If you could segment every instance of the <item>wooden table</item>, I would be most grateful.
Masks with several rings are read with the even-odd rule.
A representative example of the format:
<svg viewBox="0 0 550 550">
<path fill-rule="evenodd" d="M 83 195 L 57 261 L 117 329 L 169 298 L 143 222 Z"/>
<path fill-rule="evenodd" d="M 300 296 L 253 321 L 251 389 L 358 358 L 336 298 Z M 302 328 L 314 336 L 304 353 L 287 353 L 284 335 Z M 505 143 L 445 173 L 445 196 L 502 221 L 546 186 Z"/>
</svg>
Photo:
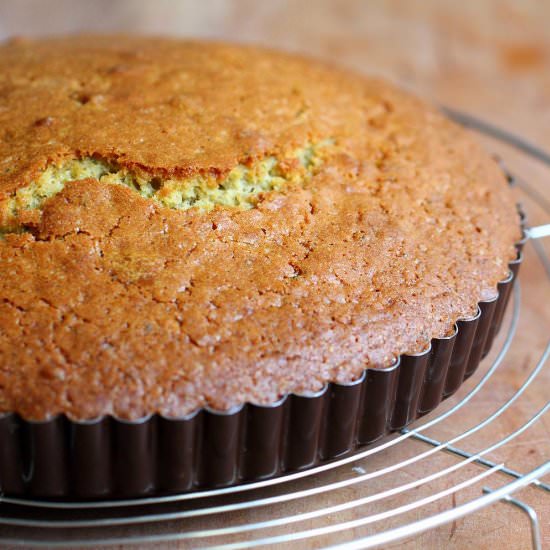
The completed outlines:
<svg viewBox="0 0 550 550">
<path fill-rule="evenodd" d="M 288 1 L 220 1 L 137 0 L 78 2 L 71 0 L 28 0 L 16 2 L 0 1 L 0 35 L 72 32 L 83 29 L 108 31 L 117 29 L 200 36 L 266 44 L 321 56 L 361 71 L 383 75 L 431 99 L 473 113 L 524 136 L 550 151 L 550 2 L 531 0 L 437 0 L 411 1 L 401 0 L 370 2 L 358 0 Z M 519 329 L 521 336 L 505 359 L 500 375 L 456 418 L 463 429 L 473 425 L 496 408 L 520 386 L 550 336 L 550 284 L 529 246 L 521 279 L 524 297 Z M 400 544 L 406 549 L 530 548 L 530 538 L 527 517 L 509 504 L 500 503 L 452 524 L 431 531 Z M 550 418 L 546 416 L 524 435 L 490 456 L 495 460 L 504 460 L 508 466 L 525 472 L 550 457 Z M 546 368 L 539 380 L 517 404 L 493 424 L 491 437 L 496 440 L 508 433 L 545 403 L 550 395 L 550 368 Z M 510 166 L 524 175 L 550 201 L 550 174 L 506 149 L 501 152 Z M 534 489 L 525 489 L 517 496 L 537 510 L 541 521 L 545 547 L 550 549 L 550 497 Z M 368 464 L 371 469 L 426 449 L 418 443 L 411 442 L 383 454 Z M 475 490 L 460 492 L 454 500 L 448 497 L 433 505 L 431 511 L 443 510 L 480 494 L 478 485 Z M 525 203 L 533 223 L 550 222 L 550 217 L 533 203 Z M 448 423 L 429 432 L 442 439 L 454 434 Z M 473 451 L 488 441 L 475 435 L 462 444 Z M 277 509 L 281 514 L 292 514 L 302 509 L 298 503 Z M 400 474 L 403 481 L 428 472 L 421 468 Z M 363 527 L 345 535 L 347 539 L 371 532 Z M 368 492 L 387 488 L 387 484 L 370 484 Z M 439 490 L 450 485 L 447 478 L 430 490 Z M 337 541 L 330 537 L 315 541 L 316 546 Z M 454 463 L 452 458 L 442 457 L 441 467 Z M 347 497 L 363 494 L 353 489 Z M 162 532 L 162 527 L 153 527 L 150 532 Z M 252 514 L 243 516 L 243 521 L 251 520 Z M 167 548 L 176 548 L 184 545 L 168 544 Z M 400 505 L 399 499 L 393 499 L 392 506 Z M 299 547 L 314 547 L 309 541 Z M 337 519 L 356 517 L 351 513 Z"/>
</svg>

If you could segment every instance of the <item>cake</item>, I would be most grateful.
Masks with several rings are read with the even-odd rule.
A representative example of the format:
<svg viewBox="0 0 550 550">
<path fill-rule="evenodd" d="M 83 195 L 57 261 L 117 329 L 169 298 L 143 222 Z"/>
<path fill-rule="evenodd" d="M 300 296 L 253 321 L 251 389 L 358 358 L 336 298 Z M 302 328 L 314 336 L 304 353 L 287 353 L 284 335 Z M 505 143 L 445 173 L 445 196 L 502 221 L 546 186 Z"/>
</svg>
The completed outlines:
<svg viewBox="0 0 550 550">
<path fill-rule="evenodd" d="M 270 477 L 310 466 L 356 450 L 433 409 L 473 373 L 498 331 L 520 257 L 521 222 L 505 177 L 494 159 L 464 130 L 434 108 L 389 84 L 311 59 L 256 47 L 136 36 L 81 36 L 31 40 L 18 38 L 0 46 L 0 489 L 4 494 L 64 498 L 129 497 L 190 490 Z"/>
<path fill-rule="evenodd" d="M 422 353 L 433 339 L 449 335 L 458 319 L 475 315 L 478 302 L 495 296 L 498 282 L 506 277 L 520 233 L 516 207 L 497 163 L 462 129 L 433 108 L 389 84 L 310 59 L 253 47 L 158 38 L 87 36 L 6 42 L 0 52 L 0 412 L 14 412 L 25 419 L 43 421 L 60 414 L 79 421 L 109 414 L 129 421 L 154 414 L 178 418 L 204 407 L 223 411 L 245 403 L 270 404 L 289 393 L 317 392 L 328 382 L 346 383 L 358 379 L 366 368 L 386 368 L 400 355 Z"/>
</svg>

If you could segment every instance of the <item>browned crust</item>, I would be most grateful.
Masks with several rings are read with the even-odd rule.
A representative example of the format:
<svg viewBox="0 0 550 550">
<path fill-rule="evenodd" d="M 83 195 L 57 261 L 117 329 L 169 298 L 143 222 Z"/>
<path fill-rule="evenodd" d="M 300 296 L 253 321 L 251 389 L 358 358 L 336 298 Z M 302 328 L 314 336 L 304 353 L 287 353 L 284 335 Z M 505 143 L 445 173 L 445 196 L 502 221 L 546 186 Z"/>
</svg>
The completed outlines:
<svg viewBox="0 0 550 550">
<path fill-rule="evenodd" d="M 316 390 L 327 380 L 352 380 L 367 366 L 386 366 L 399 354 L 422 351 L 433 337 L 446 335 L 457 318 L 473 313 L 478 301 L 491 295 L 513 256 L 519 227 L 513 201 L 498 167 L 465 132 L 419 101 L 389 85 L 285 54 L 229 45 L 127 37 L 77 38 L 11 43 L 0 48 L 0 199 L 29 183 L 49 163 L 65 157 L 96 155 L 160 175 L 225 174 L 237 164 L 267 155 L 283 155 L 310 142 L 333 138 L 337 147 L 311 181 L 262 196 L 256 208 L 245 211 L 219 207 L 209 212 L 164 209 L 124 187 L 88 180 L 72 183 L 45 204 L 42 216 L 29 216 L 30 234 L 8 235 L 0 243 L 0 411 L 15 411 L 27 418 L 40 419 L 62 412 L 81 419 L 108 413 L 131 419 L 154 412 L 180 416 L 204 405 L 222 409 L 247 401 L 269 403 L 288 391 Z"/>
</svg>

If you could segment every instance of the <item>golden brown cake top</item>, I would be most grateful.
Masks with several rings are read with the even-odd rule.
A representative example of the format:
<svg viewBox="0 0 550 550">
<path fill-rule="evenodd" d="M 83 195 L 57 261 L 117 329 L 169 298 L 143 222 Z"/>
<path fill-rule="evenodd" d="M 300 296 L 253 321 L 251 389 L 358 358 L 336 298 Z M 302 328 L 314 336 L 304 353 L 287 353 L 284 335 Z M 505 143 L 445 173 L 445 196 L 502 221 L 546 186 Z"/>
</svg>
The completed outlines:
<svg viewBox="0 0 550 550">
<path fill-rule="evenodd" d="M 287 392 L 317 390 L 328 380 L 350 381 L 366 367 L 388 366 L 398 354 L 421 352 L 433 337 L 448 334 L 457 318 L 473 314 L 478 301 L 495 293 L 497 281 L 505 277 L 519 231 L 514 204 L 498 166 L 467 134 L 430 107 L 387 84 L 306 59 L 260 49 L 201 42 L 114 36 L 12 41 L 0 47 L 0 411 L 14 411 L 36 420 L 62 412 L 81 419 L 109 413 L 130 419 L 156 412 L 178 417 L 206 405 L 223 409 L 248 401 L 268 404 Z"/>
</svg>

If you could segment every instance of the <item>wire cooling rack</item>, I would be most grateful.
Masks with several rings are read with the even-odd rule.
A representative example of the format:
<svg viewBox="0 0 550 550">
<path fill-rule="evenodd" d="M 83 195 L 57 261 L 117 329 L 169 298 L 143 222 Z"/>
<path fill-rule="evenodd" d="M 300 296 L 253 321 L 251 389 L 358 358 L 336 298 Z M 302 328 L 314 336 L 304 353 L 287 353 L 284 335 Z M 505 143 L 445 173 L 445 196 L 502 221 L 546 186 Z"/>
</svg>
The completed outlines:
<svg viewBox="0 0 550 550">
<path fill-rule="evenodd" d="M 522 336 L 520 328 L 521 287 L 516 281 L 508 324 L 499 340 L 499 346 L 462 391 L 429 416 L 388 439 L 357 454 L 308 470 L 269 480 L 228 488 L 156 498 L 102 502 L 56 502 L 10 498 L 0 494 L 0 544 L 16 546 L 68 547 L 158 543 L 179 540 L 184 547 L 210 547 L 233 549 L 296 544 L 306 547 L 329 546 L 340 549 L 373 548 L 415 535 L 477 512 L 487 506 L 505 501 L 523 511 L 530 528 L 533 548 L 542 548 L 539 514 L 534 508 L 510 495 L 527 485 L 550 500 L 550 485 L 542 479 L 550 471 L 550 455 L 531 471 L 521 471 L 492 456 L 499 456 L 532 430 L 550 408 L 550 401 L 530 408 L 529 392 L 540 381 L 550 355 L 550 340 L 528 367 L 524 381 L 511 395 L 498 401 L 493 390 L 506 375 L 506 361 Z M 462 113 L 446 110 L 457 121 L 499 142 L 517 149 L 521 154 L 550 167 L 550 155 L 514 136 Z M 550 224 L 526 229 L 534 253 L 521 269 L 528 272 L 536 262 L 545 272 L 547 289 L 537 289 L 548 297 L 550 288 L 550 261 L 540 238 L 550 235 Z M 550 201 L 524 180 L 507 171 L 510 183 L 517 186 L 522 194 L 541 208 L 550 219 Z M 503 437 L 495 438 L 496 427 L 508 413 L 513 412 L 515 427 L 507 430 Z M 475 403 L 479 414 L 475 424 L 466 428 L 461 414 Z"/>
</svg>

